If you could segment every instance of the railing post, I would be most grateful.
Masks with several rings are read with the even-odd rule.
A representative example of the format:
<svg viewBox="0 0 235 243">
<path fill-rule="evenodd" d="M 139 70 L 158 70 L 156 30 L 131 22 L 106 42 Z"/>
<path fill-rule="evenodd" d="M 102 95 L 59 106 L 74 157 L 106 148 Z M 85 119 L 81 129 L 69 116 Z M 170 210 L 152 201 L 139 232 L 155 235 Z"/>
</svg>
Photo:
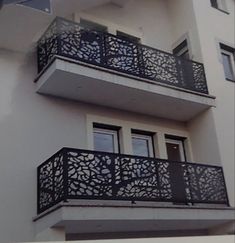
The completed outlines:
<svg viewBox="0 0 235 243">
<path fill-rule="evenodd" d="M 143 49 L 141 45 L 139 44 L 137 44 L 137 49 L 138 55 L 137 53 L 138 62 L 139 76 L 143 78 L 147 78 L 145 76 L 145 67 L 144 62 Z"/>
<path fill-rule="evenodd" d="M 40 191 L 41 193 L 40 186 L 40 166 L 38 166 L 37 169 L 37 214 L 41 213 L 40 206 Z"/>
<path fill-rule="evenodd" d="M 221 168 L 221 172 L 224 185 L 224 187 L 226 198 L 226 202 L 227 206 L 230 206 L 228 195 L 226 183 L 224 173 L 223 168 Z"/>
<path fill-rule="evenodd" d="M 55 202 L 55 162 L 53 159 L 52 164 L 52 203 L 54 206 Z"/>
<path fill-rule="evenodd" d="M 188 187 L 190 199 L 189 201 L 187 197 L 187 191 L 186 194 L 186 201 L 187 205 L 189 203 L 193 204 L 193 198 L 191 186 L 191 181 L 190 176 L 189 167 L 187 163 L 185 163 L 186 169 L 186 182 L 188 185 Z"/>
<path fill-rule="evenodd" d="M 162 197 L 161 188 L 162 190 L 161 185 L 160 176 L 159 167 L 159 163 L 157 159 L 155 161 L 155 167 L 156 171 L 157 181 L 159 193 L 159 201 L 162 201 Z"/>
<path fill-rule="evenodd" d="M 68 173 L 68 152 L 70 152 L 66 149 L 68 148 L 63 148 L 63 153 L 62 151 L 63 157 L 63 193 L 64 193 L 63 197 L 63 201 L 66 202 L 68 201 Z"/>
<path fill-rule="evenodd" d="M 112 156 L 111 163 L 111 175 L 112 179 L 110 180 L 112 180 L 111 185 L 112 183 L 112 197 L 117 198 L 117 195 L 118 187 L 116 183 L 116 179 L 115 172 L 116 166 L 121 166 L 120 165 L 120 161 L 117 160 L 120 160 L 120 157 L 114 156 Z M 117 162 L 117 165 L 116 164 Z"/>
<path fill-rule="evenodd" d="M 62 52 L 61 39 L 62 30 L 61 25 L 61 19 L 57 17 L 56 20 L 56 33 L 57 49 L 56 54 L 58 55 L 62 55 Z"/>
<path fill-rule="evenodd" d="M 103 33 L 102 42 L 102 47 L 101 45 L 102 50 L 101 55 L 102 55 L 101 60 L 102 63 L 100 64 L 103 64 L 104 67 L 107 67 L 107 45 L 106 47 L 107 43 L 107 37 L 106 33 Z"/>
</svg>

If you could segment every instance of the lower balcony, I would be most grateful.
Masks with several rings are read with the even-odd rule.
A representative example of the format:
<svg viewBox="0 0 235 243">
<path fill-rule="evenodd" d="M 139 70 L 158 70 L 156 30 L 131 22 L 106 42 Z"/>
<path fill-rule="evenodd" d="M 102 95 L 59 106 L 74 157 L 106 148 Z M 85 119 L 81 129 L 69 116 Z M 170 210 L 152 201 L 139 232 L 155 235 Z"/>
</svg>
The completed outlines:
<svg viewBox="0 0 235 243">
<path fill-rule="evenodd" d="M 176 162 L 153 158 L 100 152 L 67 148 L 63 148 L 44 163 L 38 167 L 38 212 L 39 214 L 61 202 L 65 202 L 71 199 L 104 200 L 130 201 L 133 203 L 140 201 L 165 202 L 169 202 L 182 205 L 205 204 L 214 204 L 229 205 L 222 167 L 184 162 Z"/>
<path fill-rule="evenodd" d="M 63 229 L 67 239 L 81 239 L 127 237 L 146 237 L 150 235 L 154 237 L 166 235 L 176 236 L 178 232 L 182 235 L 208 234 L 209 230 L 230 224 L 234 221 L 233 210 L 229 205 L 222 167 L 184 162 L 176 162 L 154 158 L 109 153 L 68 148 L 63 148 L 38 167 L 38 215 L 34 218 L 36 230 L 39 233 L 49 228 Z"/>
</svg>

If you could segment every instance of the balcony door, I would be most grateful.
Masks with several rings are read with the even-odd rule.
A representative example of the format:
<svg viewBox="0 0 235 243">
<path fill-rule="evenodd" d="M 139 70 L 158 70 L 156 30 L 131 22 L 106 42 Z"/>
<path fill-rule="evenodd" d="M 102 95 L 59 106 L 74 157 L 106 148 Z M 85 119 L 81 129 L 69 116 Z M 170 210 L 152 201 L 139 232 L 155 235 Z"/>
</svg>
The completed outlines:
<svg viewBox="0 0 235 243">
<path fill-rule="evenodd" d="M 177 163 L 180 162 L 185 162 L 186 160 L 184 149 L 184 141 L 181 139 L 174 139 L 166 138 L 166 145 L 168 160 L 170 161 L 169 166 L 169 170 L 171 181 L 171 187 L 172 191 L 173 201 L 177 203 L 185 203 L 186 201 L 186 187 L 184 177 L 184 168 L 183 168 L 181 163 Z"/>
<path fill-rule="evenodd" d="M 182 140 L 174 139 L 166 139 L 166 146 L 168 158 L 168 160 L 173 161 L 185 162 L 186 158 L 185 157 L 184 149 L 184 145 Z"/>
</svg>

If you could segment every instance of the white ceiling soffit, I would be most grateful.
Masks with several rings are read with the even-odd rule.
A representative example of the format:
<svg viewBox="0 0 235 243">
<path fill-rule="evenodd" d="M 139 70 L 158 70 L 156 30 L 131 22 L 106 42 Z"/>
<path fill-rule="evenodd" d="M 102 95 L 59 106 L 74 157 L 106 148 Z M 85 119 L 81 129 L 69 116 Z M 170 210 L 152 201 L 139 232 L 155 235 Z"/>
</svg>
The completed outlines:
<svg viewBox="0 0 235 243">
<path fill-rule="evenodd" d="M 134 0 L 111 0 L 111 2 L 120 7 L 124 7 L 132 1 Z"/>
</svg>

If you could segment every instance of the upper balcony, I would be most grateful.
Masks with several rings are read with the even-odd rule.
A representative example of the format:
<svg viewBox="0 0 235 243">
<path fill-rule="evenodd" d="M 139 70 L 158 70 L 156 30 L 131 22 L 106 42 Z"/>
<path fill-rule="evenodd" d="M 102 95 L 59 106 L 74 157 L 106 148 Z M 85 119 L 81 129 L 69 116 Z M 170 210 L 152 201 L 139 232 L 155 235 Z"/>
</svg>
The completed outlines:
<svg viewBox="0 0 235 243">
<path fill-rule="evenodd" d="M 214 97 L 208 95 L 207 84 L 203 64 L 178 57 L 166 52 L 159 50 L 110 34 L 81 28 L 79 24 L 61 18 L 57 18 L 38 42 L 38 63 L 37 92 L 96 104 L 131 111 L 177 120 L 186 121 L 191 119 L 198 114 L 209 107 L 214 106 Z"/>
</svg>

